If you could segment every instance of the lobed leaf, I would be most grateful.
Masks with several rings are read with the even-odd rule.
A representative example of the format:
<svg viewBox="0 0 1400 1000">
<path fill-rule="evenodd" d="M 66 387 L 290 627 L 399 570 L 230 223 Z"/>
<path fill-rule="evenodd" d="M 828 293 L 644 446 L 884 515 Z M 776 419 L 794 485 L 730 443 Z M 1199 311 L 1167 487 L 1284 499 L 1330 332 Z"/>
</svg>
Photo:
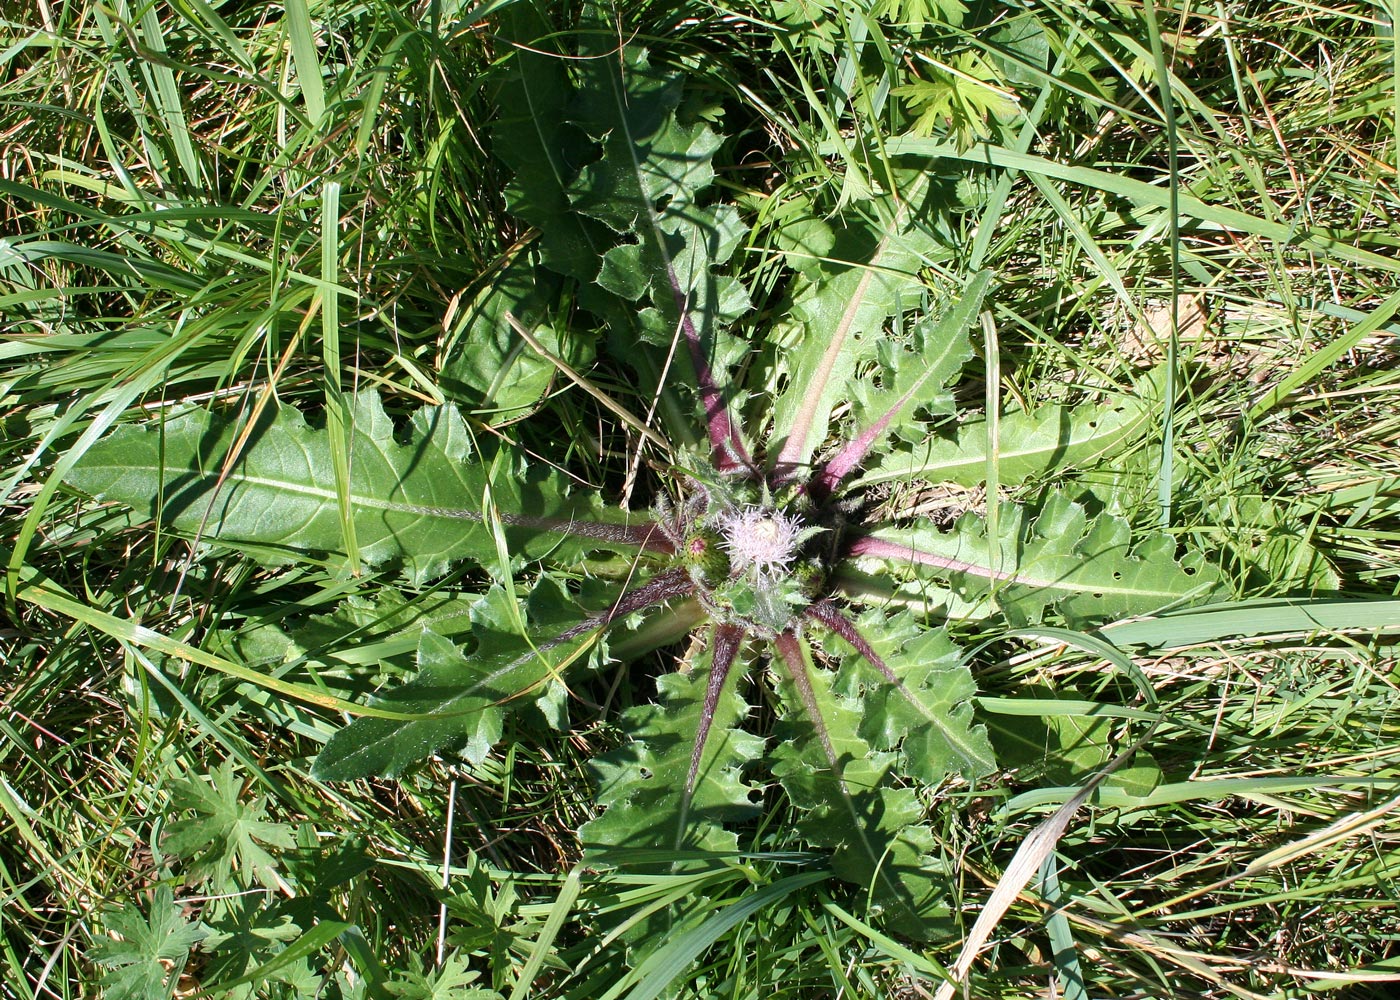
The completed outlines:
<svg viewBox="0 0 1400 1000">
<path fill-rule="evenodd" d="M 761 755 L 763 740 L 739 728 L 750 710 L 738 694 L 739 670 L 730 671 L 711 711 L 709 738 L 704 741 L 689 800 L 683 793 L 690 776 L 696 737 L 705 724 L 706 694 L 711 656 L 707 652 L 692 671 L 658 677 L 658 701 L 628 710 L 622 722 L 633 737 L 627 744 L 591 762 L 598 786 L 597 802 L 606 810 L 579 831 L 584 844 L 592 846 L 731 851 L 737 848 L 737 836 L 723 824 L 748 819 L 757 814 L 757 788 L 742 776 L 742 769 Z"/>
<path fill-rule="evenodd" d="M 348 500 L 361 557 L 371 565 L 398 560 L 416 581 L 441 573 L 455 560 L 491 561 L 498 556 L 491 518 L 498 517 L 512 552 L 535 558 L 560 542 L 548 532 L 589 535 L 588 547 L 627 549 L 644 542 L 645 525 L 626 526 L 621 512 L 605 512 L 591 496 L 568 497 L 559 475 L 540 473 L 503 451 L 489 467 L 476 460 L 471 434 L 452 407 L 423 408 L 411 416 L 407 443 L 395 443 L 394 425 L 372 393 L 354 398 L 349 459 L 351 493 Z M 249 546 L 249 553 L 271 564 L 282 564 L 303 553 L 325 553 L 338 563 L 346 560 L 328 432 L 309 426 L 300 412 L 286 405 L 270 410 L 252 431 L 220 484 L 224 461 L 240 441 L 237 423 L 202 410 L 187 411 L 155 424 L 121 427 L 85 452 L 65 479 L 69 485 L 100 498 L 125 503 L 182 531 L 227 544 Z M 608 517 L 607 523 L 576 520 L 581 516 Z"/>
<path fill-rule="evenodd" d="M 1070 466 L 1116 455 L 1142 438 L 1154 426 L 1153 417 L 1160 400 L 1161 371 L 1140 380 L 1132 395 L 1101 402 L 1086 402 L 1073 407 L 1046 404 L 1031 412 L 1017 410 L 1000 417 L 999 470 L 1003 485 L 1014 485 Z M 960 421 L 952 437 L 941 436 L 916 427 L 906 434 L 903 442 L 879 455 L 856 484 L 863 487 L 898 480 L 978 486 L 985 481 L 989 443 L 986 420 L 979 417 Z"/>
<path fill-rule="evenodd" d="M 587 135 L 567 119 L 574 92 L 568 74 L 569 56 L 558 51 L 555 31 L 533 4 L 509 4 L 496 14 L 496 26 L 503 42 L 516 46 L 502 64 L 495 98 L 500 111 L 491 130 L 494 152 L 514 173 L 506 189 L 507 205 L 516 216 L 539 228 L 542 259 L 549 268 L 585 283 L 596 277 L 602 255 L 617 242 L 615 235 L 599 222 L 573 211 L 569 191 L 577 175 L 577 164 L 585 161 L 593 144 Z"/>
<path fill-rule="evenodd" d="M 597 280 L 602 287 L 627 302 L 650 298 L 657 318 L 643 315 L 639 330 L 668 350 L 682 334 L 718 462 L 726 468 L 748 463 L 747 454 L 720 395 L 713 372 L 725 363 L 718 346 L 721 330 L 750 308 L 747 294 L 735 278 L 715 274 L 713 268 L 731 257 L 745 230 L 732 206 L 707 207 L 701 199 L 715 176 L 711 161 L 721 138 L 703 123 L 682 123 L 675 113 L 681 97 L 681 76 L 652 66 L 646 49 L 626 47 L 618 58 L 610 49 L 582 62 L 575 120 L 601 143 L 601 157 L 582 170 L 573 188 L 574 209 L 607 225 L 625 241 L 605 253 Z"/>
<path fill-rule="evenodd" d="M 832 870 L 843 879 L 866 889 L 879 916 L 915 937 L 928 930 L 926 921 L 944 904 L 945 886 L 931 855 L 935 837 L 926 824 L 925 810 L 913 789 L 894 785 L 895 754 L 876 750 L 861 734 L 863 706 L 834 692 L 830 673 L 814 669 L 807 649 L 789 633 L 779 637 L 779 662 L 786 668 L 778 686 L 784 712 L 770 757 L 774 774 L 801 815 L 796 824 L 801 834 L 811 845 L 832 850 Z"/>
<path fill-rule="evenodd" d="M 943 628 L 929 629 L 909 612 L 871 609 L 851 624 L 853 634 L 848 639 L 841 628 L 834 631 L 853 652 L 842 655 L 834 684 L 837 692 L 863 706 L 859 735 L 880 750 L 899 751 L 899 771 L 929 785 L 937 785 L 953 774 L 973 779 L 992 772 L 998 766 L 984 726 L 975 723 L 973 700 L 977 687 L 962 653 Z"/>
<path fill-rule="evenodd" d="M 545 594 L 545 601 L 532 600 L 535 626 L 527 638 L 518 632 L 521 614 L 510 607 L 510 599 L 501 588 L 494 588 L 472 608 L 476 646 L 469 654 L 447 639 L 426 630 L 419 636 L 416 677 L 376 701 L 377 706 L 403 713 L 405 718 L 360 717 L 333 735 L 315 761 L 314 774 L 322 780 L 346 780 L 374 775 L 393 776 L 444 747 L 457 745 L 468 760 L 479 763 L 501 737 L 505 715 L 546 696 L 562 670 L 593 638 L 592 630 L 551 646 L 562 632 L 561 620 L 578 620 L 567 612 L 560 591 Z"/>
<path fill-rule="evenodd" d="M 788 386 L 775 404 L 774 440 L 783 442 L 773 467 L 784 478 L 799 478 L 828 434 L 831 410 L 842 397 L 858 367 L 874 360 L 886 321 L 899 310 L 918 307 L 926 292 L 919 274 L 934 258 L 943 254 L 942 243 L 924 221 L 931 209 L 932 191 L 921 176 L 900 198 L 884 196 L 871 200 L 865 207 L 871 221 L 848 219 L 845 229 L 829 237 L 821 233 L 788 233 L 787 240 L 812 244 L 813 256 L 821 259 L 800 268 L 791 295 L 792 326 L 778 337 Z"/>
<path fill-rule="evenodd" d="M 819 495 L 829 494 L 862 464 L 871 450 L 915 421 L 915 412 L 952 415 L 955 407 L 952 392 L 947 388 L 973 354 L 965 332 L 978 314 L 991 279 L 991 273 L 983 270 L 972 277 L 959 300 L 938 319 L 926 318 L 915 325 L 908 339 L 880 339 L 876 349 L 881 388 L 871 391 L 867 379 L 853 381 L 849 389 L 854 426 L 862 428 L 851 441 L 826 462 L 815 480 Z"/>
<path fill-rule="evenodd" d="M 114 937 L 94 939 L 92 946 L 93 961 L 104 970 L 102 980 L 106 996 L 115 1000 L 159 1000 L 173 995 L 191 950 L 207 933 L 203 926 L 185 921 L 182 905 L 176 903 L 170 885 L 160 885 L 155 890 L 148 917 L 128 907 L 109 911 L 103 917 Z"/>
<path fill-rule="evenodd" d="M 984 520 L 971 513 L 964 514 L 947 533 L 922 520 L 910 526 L 881 528 L 852 542 L 848 551 L 856 559 L 874 557 L 895 565 L 923 586 L 922 598 L 925 606 L 942 602 L 945 612 L 985 618 L 999 610 L 1013 626 L 1039 622 L 1052 607 L 1072 626 L 1102 622 L 1201 601 L 1218 590 L 1219 573 L 1194 551 L 1178 561 L 1176 540 L 1163 534 L 1132 542 L 1127 520 L 1106 513 L 1091 519 L 1083 506 L 1056 492 L 1034 513 L 1021 505 L 1002 505 L 999 538 L 989 538 Z"/>
<path fill-rule="evenodd" d="M 227 892 L 233 885 L 232 873 L 237 871 L 242 887 L 251 887 L 255 882 L 269 889 L 276 889 L 278 861 L 266 848 L 290 849 L 296 845 L 290 826 L 266 819 L 266 796 L 258 796 L 249 801 L 243 800 L 244 778 L 235 775 L 233 758 L 228 758 L 205 778 L 193 777 L 179 779 L 172 787 L 172 808 L 191 811 L 195 815 L 173 821 L 166 827 L 162 848 L 185 859 L 189 875 L 209 878 L 216 892 Z"/>
</svg>

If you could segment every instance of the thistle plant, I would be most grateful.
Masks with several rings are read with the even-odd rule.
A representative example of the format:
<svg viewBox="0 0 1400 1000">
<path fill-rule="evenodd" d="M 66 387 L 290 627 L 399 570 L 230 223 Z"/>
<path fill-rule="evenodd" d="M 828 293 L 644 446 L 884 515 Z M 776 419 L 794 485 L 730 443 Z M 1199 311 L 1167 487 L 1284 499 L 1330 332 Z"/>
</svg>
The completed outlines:
<svg viewBox="0 0 1400 1000">
<path fill-rule="evenodd" d="M 1140 538 L 1094 497 L 1048 486 L 1033 505 L 1004 502 L 993 488 L 987 516 L 968 509 L 947 526 L 889 503 L 889 485 L 983 484 L 992 468 L 1005 488 L 1129 446 L 1146 433 L 1154 403 L 1152 377 L 1107 396 L 1001 414 L 997 441 L 987 414 L 958 414 L 953 388 L 974 355 L 969 333 L 997 296 L 990 271 L 963 272 L 943 222 L 936 163 L 901 163 L 837 225 L 810 213 L 773 236 L 787 265 L 767 330 L 752 327 L 748 292 L 726 267 L 747 230 L 739 210 L 715 197 L 713 160 L 723 139 L 684 109 L 684 76 L 655 67 L 642 47 L 568 66 L 548 55 L 547 31 L 513 6 L 501 26 L 522 41 L 499 78 L 501 107 L 529 109 L 494 125 L 496 153 L 513 172 L 511 206 L 539 234 L 533 258 L 510 263 L 447 353 L 443 375 L 471 388 L 501 337 L 525 337 L 538 361 L 569 375 L 569 333 L 545 323 L 541 288 L 573 281 L 580 307 L 607 325 L 610 351 L 631 366 L 670 434 L 628 416 L 663 451 L 652 507 L 638 515 L 579 489 L 506 444 L 483 447 L 454 405 L 419 408 L 397 429 L 377 395 L 327 389 L 327 427 L 315 429 L 292 406 L 273 406 L 252 422 L 189 408 L 146 426 L 124 426 L 89 450 L 67 478 L 75 490 L 142 508 L 198 541 L 236 547 L 272 567 L 311 557 L 346 567 L 393 566 L 418 587 L 467 562 L 494 575 L 493 586 L 467 600 L 470 629 L 403 628 L 416 642 L 416 677 L 370 702 L 321 749 L 314 771 L 326 780 L 397 775 L 435 753 L 455 752 L 479 765 L 500 741 L 508 715 L 529 710 L 559 727 L 568 724 L 568 671 L 665 647 L 690 631 L 702 651 L 659 680 L 658 699 L 623 715 L 630 742 L 596 761 L 600 814 L 580 831 L 586 845 L 733 852 L 770 779 L 789 799 L 802 840 L 829 853 L 833 872 L 868 891 L 872 905 L 911 932 L 942 912 L 943 883 L 923 789 L 984 778 L 997 768 L 991 740 L 974 708 L 975 680 L 947 622 L 1094 624 L 1203 599 L 1218 585 L 1210 564 L 1163 533 Z M 769 701 L 778 724 L 768 733 L 751 716 L 750 698 Z"/>
</svg>

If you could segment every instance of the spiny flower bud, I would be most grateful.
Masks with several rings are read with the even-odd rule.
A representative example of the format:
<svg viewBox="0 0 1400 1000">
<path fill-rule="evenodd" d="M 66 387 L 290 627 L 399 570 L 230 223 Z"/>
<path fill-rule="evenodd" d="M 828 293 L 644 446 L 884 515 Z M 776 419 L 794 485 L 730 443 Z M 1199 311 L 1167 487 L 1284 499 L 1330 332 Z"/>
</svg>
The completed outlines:
<svg viewBox="0 0 1400 1000">
<path fill-rule="evenodd" d="M 727 577 L 730 570 L 730 560 L 724 551 L 723 542 L 720 535 L 711 530 L 697 530 L 685 538 L 683 556 L 687 564 L 700 574 L 698 582 L 714 583 Z"/>
<path fill-rule="evenodd" d="M 748 507 L 742 510 L 729 512 L 721 516 L 718 522 L 724 545 L 734 566 L 742 570 L 752 568 L 761 576 L 772 576 L 784 572 L 793 561 L 801 540 L 801 528 L 796 518 L 775 509 L 760 507 Z"/>
</svg>

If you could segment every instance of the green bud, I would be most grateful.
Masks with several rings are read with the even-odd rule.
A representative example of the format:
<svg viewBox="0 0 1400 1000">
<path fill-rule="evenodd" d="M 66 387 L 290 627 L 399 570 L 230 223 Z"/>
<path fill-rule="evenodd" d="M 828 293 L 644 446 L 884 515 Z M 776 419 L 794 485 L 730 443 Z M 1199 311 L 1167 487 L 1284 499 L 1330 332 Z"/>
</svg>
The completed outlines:
<svg viewBox="0 0 1400 1000">
<path fill-rule="evenodd" d="M 728 577 L 730 570 L 730 560 L 723 547 L 721 537 L 717 532 L 706 529 L 701 529 L 690 534 L 685 540 L 683 554 L 685 562 L 699 578 L 698 582 L 714 584 Z"/>
</svg>

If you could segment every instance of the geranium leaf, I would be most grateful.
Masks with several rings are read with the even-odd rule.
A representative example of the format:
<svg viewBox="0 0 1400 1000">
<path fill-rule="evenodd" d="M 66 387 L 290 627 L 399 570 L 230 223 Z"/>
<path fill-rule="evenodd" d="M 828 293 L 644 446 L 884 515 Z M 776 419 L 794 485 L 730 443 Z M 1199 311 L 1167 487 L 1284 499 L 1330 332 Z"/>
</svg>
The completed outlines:
<svg viewBox="0 0 1400 1000">
<path fill-rule="evenodd" d="M 751 818 L 757 811 L 757 789 L 741 776 L 741 769 L 760 755 L 763 741 L 740 728 L 750 709 L 738 695 L 740 670 L 732 670 L 715 700 L 709 725 L 710 737 L 703 742 L 689 800 L 682 794 L 691 773 L 693 754 L 704 720 L 711 656 L 706 652 L 692 671 L 659 677 L 657 703 L 629 709 L 623 720 L 633 738 L 621 747 L 593 761 L 602 815 L 585 825 L 579 835 L 588 846 L 725 851 L 737 848 L 736 835 L 722 824 Z"/>
<path fill-rule="evenodd" d="M 92 950 L 94 961 L 106 970 L 102 978 L 106 996 L 112 1000 L 156 1000 L 171 996 L 188 960 L 190 951 L 206 934 L 202 928 L 185 920 L 170 888 L 163 885 L 156 889 L 148 917 L 128 908 L 109 911 L 103 916 L 106 927 L 116 937 L 95 939 Z"/>
<path fill-rule="evenodd" d="M 851 542 L 848 551 L 854 558 L 875 557 L 902 569 L 921 585 L 924 606 L 939 605 L 950 616 L 986 617 L 999 609 L 1013 626 L 1039 622 L 1053 606 L 1072 626 L 1155 612 L 1202 600 L 1217 590 L 1220 574 L 1196 552 L 1177 559 L 1177 540 L 1163 534 L 1132 541 L 1126 520 L 1106 513 L 1090 520 L 1083 506 L 1055 492 L 1034 515 L 1020 505 L 1004 504 L 1001 513 L 999 538 L 989 538 L 984 521 L 972 513 L 965 514 L 946 532 L 922 520 L 907 527 L 882 528 Z"/>
<path fill-rule="evenodd" d="M 561 477 L 532 470 L 507 452 L 490 465 L 479 462 L 467 427 L 452 407 L 421 408 L 410 418 L 407 444 L 396 443 L 393 424 L 374 395 L 355 397 L 350 452 L 351 508 L 361 557 L 371 565 L 398 560 L 416 581 L 442 572 L 455 560 L 491 561 L 498 555 L 490 516 L 498 516 L 513 554 L 538 557 L 560 541 L 550 531 L 590 536 L 589 548 L 629 547 L 642 539 L 638 527 L 578 520 L 592 516 L 624 521 L 620 512 L 608 515 L 591 495 L 566 496 Z M 203 410 L 191 410 L 154 424 L 121 427 L 91 448 L 66 477 L 71 486 L 102 498 L 122 502 L 194 536 L 243 547 L 266 563 L 281 564 L 303 553 L 325 553 L 334 562 L 344 561 L 344 546 L 328 432 L 309 426 L 300 412 L 285 406 L 271 410 L 251 433 L 221 484 L 219 478 L 226 459 L 240 438 L 239 425 Z M 488 498 L 498 513 L 485 512 Z"/>
<path fill-rule="evenodd" d="M 272 890 L 278 887 L 276 872 L 279 862 L 266 848 L 290 849 L 296 845 L 291 827 L 266 819 L 265 795 L 243 801 L 243 780 L 234 774 L 234 763 L 231 757 L 206 777 L 181 778 L 172 788 L 172 806 L 179 811 L 192 811 L 195 815 L 177 820 L 167 826 L 162 848 L 185 859 L 191 875 L 209 877 L 216 891 L 227 891 L 233 883 L 231 877 L 236 871 L 240 885 L 248 888 L 256 883 Z"/>
</svg>

